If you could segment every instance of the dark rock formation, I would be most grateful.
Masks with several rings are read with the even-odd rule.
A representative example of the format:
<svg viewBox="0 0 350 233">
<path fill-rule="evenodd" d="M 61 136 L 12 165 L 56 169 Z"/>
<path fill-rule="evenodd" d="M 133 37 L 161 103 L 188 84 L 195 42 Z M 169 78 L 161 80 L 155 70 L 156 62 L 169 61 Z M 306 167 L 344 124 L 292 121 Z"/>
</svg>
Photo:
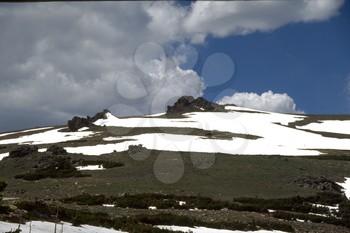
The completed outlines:
<svg viewBox="0 0 350 233">
<path fill-rule="evenodd" d="M 180 114 L 188 112 L 203 111 L 224 111 L 224 106 L 208 101 L 205 99 L 201 97 L 197 98 L 196 99 L 191 96 L 183 96 L 177 100 L 173 106 L 168 106 L 167 109 L 167 114 Z"/>
<path fill-rule="evenodd" d="M 75 116 L 74 118 L 73 116 L 73 119 L 68 121 L 68 128 L 72 131 L 76 131 L 81 128 L 84 127 L 89 127 L 90 123 L 88 120 L 88 119 Z"/>
<path fill-rule="evenodd" d="M 96 115 L 90 118 L 88 115 L 87 119 L 92 123 L 100 119 L 106 119 L 106 114 L 111 112 L 107 109 L 105 109 L 101 112 L 99 112 L 95 114 Z"/>
<path fill-rule="evenodd" d="M 96 114 L 95 116 L 91 117 L 87 116 L 86 118 L 74 116 L 73 119 L 69 120 L 67 124 L 70 131 L 76 131 L 81 128 L 84 127 L 90 127 L 93 123 L 99 119 L 105 119 L 106 117 L 106 113 L 109 113 L 109 110 L 106 110 L 105 108 L 105 110 Z"/>
<path fill-rule="evenodd" d="M 294 183 L 298 184 L 300 187 L 309 188 L 321 191 L 332 192 L 341 193 L 342 191 L 342 187 L 334 182 L 322 176 L 321 177 L 317 177 L 305 176 L 307 177 L 302 177 L 295 180 Z"/>
<path fill-rule="evenodd" d="M 22 145 L 24 146 L 20 146 L 10 152 L 9 155 L 10 158 L 18 158 L 26 156 L 32 154 L 39 151 L 37 146 L 26 145 Z"/>
<path fill-rule="evenodd" d="M 142 152 L 148 150 L 140 144 L 138 145 L 130 145 L 128 148 L 128 154 L 130 155 Z"/>
<path fill-rule="evenodd" d="M 66 155 L 67 153 L 67 152 L 63 147 L 55 145 L 50 146 L 47 150 L 47 152 L 51 152 L 54 155 Z"/>
</svg>

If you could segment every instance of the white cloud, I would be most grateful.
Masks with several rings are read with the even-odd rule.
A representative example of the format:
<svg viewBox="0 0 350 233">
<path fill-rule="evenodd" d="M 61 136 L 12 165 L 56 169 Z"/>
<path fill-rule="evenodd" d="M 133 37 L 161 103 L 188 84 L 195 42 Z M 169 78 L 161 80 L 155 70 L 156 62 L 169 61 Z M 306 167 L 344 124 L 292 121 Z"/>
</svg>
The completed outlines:
<svg viewBox="0 0 350 233">
<path fill-rule="evenodd" d="M 8 114 L 0 114 L 1 122 L 11 122 L 10 112 L 17 114 L 19 110 L 26 112 L 34 112 L 35 118 L 39 115 L 43 122 L 53 123 L 59 119 L 66 120 L 67 116 L 93 114 L 97 111 L 115 106 L 130 106 L 133 112 L 148 113 L 165 109 L 166 104 L 178 94 L 200 96 L 204 86 L 198 74 L 191 70 L 184 70 L 163 52 L 163 46 L 174 39 L 174 34 L 161 33 L 164 28 L 159 26 L 169 27 L 181 18 L 180 9 L 171 3 L 158 3 L 154 4 L 137 2 L 133 3 L 53 3 L 4 5 L 0 10 L 0 26 L 2 30 L 2 35 L 0 39 L 0 48 L 2 52 L 0 56 L 0 108 Z M 157 46 L 164 55 L 160 57 L 154 56 L 154 49 L 148 50 L 149 44 Z M 166 25 L 165 12 L 176 9 L 168 14 L 176 13 Z M 116 114 L 126 114 L 125 109 L 113 108 Z M 141 65 L 136 61 L 139 57 L 144 58 Z M 153 100 L 157 95 L 161 100 Z M 139 49 L 145 46 L 147 50 Z"/>
<path fill-rule="evenodd" d="M 239 106 L 261 110 L 276 112 L 285 113 L 300 113 L 302 112 L 297 110 L 296 105 L 293 99 L 288 94 L 284 93 L 282 94 L 278 93 L 274 93 L 270 90 L 259 95 L 257 93 L 239 92 L 234 93 L 232 96 L 226 96 L 217 102 L 223 104 L 234 104 Z"/>
<path fill-rule="evenodd" d="M 343 4 L 345 0 L 319 0 L 297 1 L 284 1 L 268 0 L 266 1 L 209 1 L 205 2 L 199 1 L 193 3 L 190 12 L 184 20 L 184 28 L 186 32 L 192 36 L 193 42 L 203 42 L 205 38 L 208 34 L 218 37 L 224 37 L 230 35 L 243 35 L 258 31 L 270 31 L 290 23 L 303 22 L 309 22 L 326 20 L 337 14 L 339 9 Z"/>
<path fill-rule="evenodd" d="M 204 84 L 199 75 L 191 69 L 197 56 L 195 52 L 186 50 L 174 55 L 165 53 L 161 56 L 139 48 L 150 43 L 158 45 L 161 49 L 174 43 L 203 42 L 209 34 L 220 37 L 274 29 L 288 23 L 324 20 L 336 14 L 343 1 L 339 0 L 326 1 L 312 0 L 306 1 L 206 2 L 198 1 L 187 7 L 181 6 L 173 2 L 90 2 L 1 4 L 0 13 L 0 26 L 1 30 L 0 45 L 0 110 L 0 121 L 9 128 L 24 127 L 17 122 L 24 122 L 28 125 L 40 122 L 50 124 L 66 120 L 69 116 L 79 114 L 83 115 L 90 114 L 102 109 L 117 106 L 129 106 L 130 111 L 114 107 L 116 113 L 125 114 L 132 112 L 148 113 L 160 111 L 178 96 L 183 95 L 199 96 L 203 92 Z M 147 64 L 137 64 L 137 58 L 149 58 Z M 185 62 L 187 66 L 181 66 L 180 62 Z"/>
</svg>

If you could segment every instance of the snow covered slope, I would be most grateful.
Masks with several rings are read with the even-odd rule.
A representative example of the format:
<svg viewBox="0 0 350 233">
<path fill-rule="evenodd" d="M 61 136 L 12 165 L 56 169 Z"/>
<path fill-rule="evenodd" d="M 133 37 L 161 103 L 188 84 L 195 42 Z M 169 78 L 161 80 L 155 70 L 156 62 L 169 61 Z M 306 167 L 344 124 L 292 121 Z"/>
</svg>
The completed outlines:
<svg viewBox="0 0 350 233">
<path fill-rule="evenodd" d="M 67 151 L 73 153 L 82 153 L 88 155 L 99 155 L 111 153 L 115 151 L 126 151 L 130 145 L 142 145 L 148 149 L 174 151 L 195 152 L 204 152 L 248 155 L 287 155 L 291 156 L 318 155 L 322 154 L 322 150 L 350 150 L 350 120 L 327 120 L 314 122 L 303 125 L 293 126 L 294 123 L 305 120 L 309 116 L 274 113 L 233 106 L 225 106 L 225 111 L 213 112 L 201 111 L 186 113 L 176 117 L 166 117 L 166 114 L 158 114 L 142 117 L 119 118 L 107 112 L 104 119 L 96 120 L 93 124 L 100 127 L 106 137 L 99 139 L 101 143 L 94 143 L 86 145 L 77 145 L 66 147 Z M 64 132 L 67 128 L 60 129 L 50 129 L 46 131 L 18 137 L 11 135 L 11 138 L 1 140 L 2 136 L 0 134 L 0 144 L 38 144 L 59 143 L 69 141 L 94 138 L 101 135 L 101 132 L 95 132 L 84 127 L 84 131 L 72 132 Z M 195 134 L 195 130 L 205 132 L 220 132 L 233 134 L 231 138 L 219 138 Z M 138 134 L 115 134 L 120 128 L 140 129 Z M 338 138 L 334 136 L 325 136 L 319 132 L 341 133 L 345 135 L 349 134 L 349 137 Z M 181 129 L 183 133 L 170 133 L 169 128 Z M 255 137 L 244 137 L 244 135 L 250 135 Z"/>
<path fill-rule="evenodd" d="M 4 222 L 0 221 L 0 232 L 9 232 L 12 230 L 16 230 L 19 226 L 23 233 L 29 232 L 36 233 L 54 233 L 55 231 L 55 224 L 51 222 L 36 221 L 30 222 L 32 223 L 27 222 L 26 224 L 21 224 Z M 75 226 L 71 226 L 73 225 L 69 223 L 60 223 L 62 224 L 57 224 L 57 227 L 56 232 L 73 233 L 126 233 L 124 232 L 105 228 L 86 225 L 79 226 L 79 227 Z"/>
<path fill-rule="evenodd" d="M 150 128 L 176 127 L 189 129 L 189 135 L 179 135 L 169 134 L 165 131 L 162 133 L 148 133 L 131 136 L 119 137 L 118 139 L 130 140 L 124 142 L 76 148 L 66 148 L 71 152 L 92 155 L 97 155 L 119 151 L 127 150 L 129 145 L 134 145 L 141 144 L 150 149 L 174 151 L 205 152 L 218 152 L 232 154 L 252 154 L 283 155 L 318 155 L 322 153 L 317 150 L 327 149 L 346 150 L 350 150 L 350 139 L 342 139 L 329 137 L 325 137 L 316 132 L 314 133 L 305 131 L 301 129 L 293 127 L 288 127 L 288 124 L 298 121 L 303 120 L 306 116 L 273 113 L 232 106 L 226 106 L 226 112 L 201 112 L 185 113 L 183 118 L 170 118 L 154 117 L 117 118 L 111 114 L 107 114 L 106 119 L 101 119 L 95 122 L 96 125 L 113 127 Z M 210 139 L 203 137 L 194 135 L 190 135 L 190 129 L 200 129 L 212 131 L 219 131 L 228 132 L 245 135 L 254 135 L 261 138 L 256 139 L 250 139 L 235 137 L 230 140 Z M 350 130 L 350 126 L 347 121 L 341 121 L 338 127 Z M 329 130 L 328 125 L 325 125 L 325 131 Z M 344 126 L 340 125 L 344 122 Z"/>
<path fill-rule="evenodd" d="M 187 232 L 196 233 L 286 233 L 286 232 L 271 230 L 272 231 L 267 230 L 249 231 L 229 230 L 217 229 L 202 227 L 191 227 L 173 226 L 158 226 L 158 228 L 173 231 L 177 231 L 184 232 L 189 233 Z"/>
</svg>

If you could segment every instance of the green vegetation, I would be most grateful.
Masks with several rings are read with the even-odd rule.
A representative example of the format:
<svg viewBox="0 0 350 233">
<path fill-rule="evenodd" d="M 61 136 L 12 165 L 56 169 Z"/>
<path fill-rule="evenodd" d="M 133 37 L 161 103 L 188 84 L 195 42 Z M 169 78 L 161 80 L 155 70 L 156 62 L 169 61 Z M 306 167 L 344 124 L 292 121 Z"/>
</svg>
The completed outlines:
<svg viewBox="0 0 350 233">
<path fill-rule="evenodd" d="M 0 162 L 0 177 L 6 181 L 9 186 L 7 190 L 17 193 L 17 197 L 21 198 L 50 196 L 60 198 L 75 196 L 84 192 L 92 194 L 103 194 L 107 196 L 116 196 L 124 194 L 157 193 L 192 196 L 202 196 L 227 201 L 240 197 L 256 197 L 266 199 L 288 198 L 298 195 L 302 197 L 315 195 L 322 190 L 318 190 L 298 185 L 294 182 L 301 177 L 311 176 L 316 177 L 324 176 L 335 182 L 340 182 L 345 177 L 350 177 L 350 163 L 342 160 L 326 160 L 297 157 L 271 156 L 239 156 L 219 154 L 193 153 L 183 153 L 147 150 L 143 153 L 150 153 L 143 161 L 134 160 L 127 152 L 119 152 L 102 156 L 92 156 L 72 155 L 73 161 L 84 160 L 90 160 L 111 161 L 125 165 L 116 169 L 108 169 L 98 172 L 91 172 L 87 171 L 83 173 L 91 176 L 80 179 L 46 179 L 41 182 L 23 182 L 19 179 L 12 179 L 14 174 L 20 174 L 24 171 L 34 171 L 38 168 L 33 169 L 39 162 L 34 158 L 24 158 L 20 161 L 8 159 Z M 161 159 L 165 171 L 174 171 L 174 164 L 184 163 L 184 171 L 183 178 L 171 185 L 164 184 L 157 180 L 153 172 L 154 165 L 157 159 Z M 207 169 L 197 169 L 192 161 L 198 158 L 202 160 L 214 158 L 214 164 Z M 26 190 L 25 194 L 20 191 L 22 189 Z M 58 185 L 60 192 L 56 192 Z M 45 188 L 45 192 L 40 191 Z"/>
<path fill-rule="evenodd" d="M 7 206 L 3 206 L 2 203 L 2 198 L 1 193 L 0 196 L 0 214 L 8 213 L 9 210 Z M 4 189 L 8 186 L 7 185 L 5 182 L 1 181 L 0 180 L 0 194 L 2 191 L 3 193 Z"/>
<path fill-rule="evenodd" d="M 137 215 L 129 217 L 123 217 L 111 218 L 108 214 L 101 212 L 90 212 L 82 210 L 75 210 L 56 205 L 50 205 L 38 201 L 34 202 L 23 202 L 17 203 L 17 207 L 27 211 L 26 219 L 29 220 L 41 219 L 52 220 L 57 220 L 71 222 L 75 225 L 87 224 L 123 230 L 131 233 L 150 232 L 159 233 L 168 232 L 170 231 L 157 229 L 152 226 L 157 225 L 168 225 L 191 226 L 189 227 L 198 226 L 202 226 L 216 228 L 220 228 L 236 230 L 246 230 L 269 229 L 282 230 L 290 232 L 294 232 L 293 228 L 288 223 L 265 221 L 254 221 L 247 223 L 237 221 L 223 222 L 208 222 L 194 218 L 172 214 L 164 213 L 153 215 Z M 57 219 L 52 219 L 52 216 L 57 216 Z"/>
<path fill-rule="evenodd" d="M 15 178 L 18 179 L 22 179 L 30 181 L 34 180 L 38 180 L 48 178 L 61 178 L 76 177 L 80 177 L 89 176 L 84 174 L 83 174 L 79 171 L 73 166 L 69 157 L 59 156 L 55 156 L 50 158 L 52 159 L 46 164 L 42 167 L 37 168 L 33 171 L 29 172 L 25 174 L 16 175 Z"/>
<path fill-rule="evenodd" d="M 226 140 L 224 139 L 230 140 L 234 137 L 250 139 L 253 140 L 261 138 L 261 137 L 253 135 L 245 134 L 234 133 L 222 131 L 197 129 L 195 128 L 168 127 L 143 127 L 145 128 L 139 127 L 134 128 L 122 127 L 108 127 L 108 132 L 113 136 L 131 136 L 149 133 L 166 133 L 171 134 L 188 135 L 201 136 L 210 139 L 219 139 Z"/>
<path fill-rule="evenodd" d="M 292 219 L 282 224 L 300 224 L 304 227 L 312 227 L 311 223 L 293 223 L 293 219 L 304 219 L 317 222 L 326 222 L 346 226 L 342 219 L 348 218 L 348 213 L 344 196 L 339 193 L 319 193 L 321 190 L 300 186 L 294 182 L 301 177 L 317 177 L 324 176 L 331 181 L 339 182 L 350 175 L 350 162 L 341 160 L 328 160 L 299 157 L 269 156 L 239 156 L 220 154 L 194 153 L 182 153 L 162 151 L 141 150 L 141 153 L 149 153 L 147 159 L 141 161 L 135 160 L 129 155 L 128 151 L 99 156 L 67 155 L 72 158 L 72 166 L 99 164 L 104 161 L 109 161 L 123 166 L 98 172 L 83 172 L 91 176 L 78 179 L 74 177 L 63 179 L 41 179 L 34 182 L 28 182 L 21 179 L 13 179 L 13 175 L 27 170 L 33 172 L 45 167 L 50 163 L 51 157 L 58 157 L 40 152 L 20 159 L 8 159 L 0 162 L 0 177 L 7 182 L 6 195 L 14 195 L 21 200 L 49 199 L 54 200 L 60 200 L 65 203 L 57 202 L 59 207 L 67 209 L 61 214 L 60 219 L 78 224 L 95 217 L 89 214 L 75 214 L 81 211 L 95 213 L 104 212 L 105 216 L 114 221 L 126 222 L 123 228 L 130 224 L 130 232 L 154 232 L 152 225 L 148 223 L 149 217 L 160 214 L 170 214 L 187 217 L 194 221 L 198 218 L 203 222 L 203 226 L 218 228 L 233 228 L 240 229 L 235 221 L 240 222 L 245 229 L 254 229 L 250 226 L 261 226 L 265 229 L 272 224 L 271 229 L 277 229 L 274 225 L 281 222 L 277 219 Z M 155 178 L 153 170 L 156 159 L 162 159 L 162 163 L 165 169 L 171 171 L 174 167 L 174 161 L 180 161 L 184 163 L 184 171 L 183 178 L 171 185 L 164 184 Z M 207 169 L 199 169 L 195 167 L 193 161 L 197 156 L 203 159 L 214 157 L 216 162 Z M 316 203 L 327 205 L 341 205 L 339 213 L 333 215 L 327 208 L 311 205 Z M 110 226 L 98 218 L 92 225 Z M 45 214 L 34 215 L 36 211 L 29 212 L 38 219 L 45 220 Z M 51 213 L 56 213 L 57 206 L 50 203 Z M 117 208 L 105 208 L 101 204 L 114 204 Z M 144 216 L 146 220 L 142 222 L 139 218 L 135 220 L 136 216 Z M 148 210 L 148 206 L 156 206 L 158 210 Z M 308 213 L 323 214 L 329 217 L 316 216 Z M 215 226 L 208 225 L 213 218 Z M 68 211 L 70 218 L 64 218 Z M 198 211 L 188 211 L 197 207 Z M 275 209 L 275 213 L 267 211 Z M 234 223 L 228 226 L 226 222 Z M 139 224 L 132 224 L 134 220 Z M 329 228 L 329 232 L 336 232 Z M 333 222 L 335 217 L 340 218 Z M 122 226 L 119 222 L 116 226 Z"/>
<path fill-rule="evenodd" d="M 6 189 L 7 184 L 5 182 L 1 181 L 0 182 L 0 192 L 4 191 L 5 187 Z"/>
<path fill-rule="evenodd" d="M 346 202 L 341 203 L 339 207 L 339 213 L 338 213 L 334 216 L 321 216 L 316 213 L 316 214 L 297 213 L 288 211 L 277 211 L 273 213 L 273 217 L 281 219 L 290 220 L 294 220 L 298 219 L 315 223 L 326 223 L 334 225 L 341 225 L 349 228 L 350 226 L 349 216 L 350 214 L 350 208 L 349 210 L 350 202 L 348 201 L 344 201 Z"/>
<path fill-rule="evenodd" d="M 181 196 L 158 194 L 143 194 L 133 195 L 127 194 L 123 196 L 115 197 L 106 197 L 103 195 L 93 195 L 85 194 L 69 198 L 63 199 L 63 203 L 75 203 L 79 205 L 100 205 L 108 203 L 120 208 L 125 208 L 148 209 L 149 206 L 154 206 L 158 209 L 180 209 L 187 210 L 191 209 L 206 210 L 227 210 L 257 212 L 267 214 L 269 210 L 273 210 L 271 214 L 274 218 L 296 221 L 298 219 L 315 223 L 325 223 L 350 227 L 350 203 L 344 195 L 337 193 L 333 193 L 321 192 L 314 196 L 304 197 L 296 196 L 296 197 L 276 199 L 244 198 L 236 198 L 231 202 L 214 200 L 210 198 L 190 196 Z M 257 225 L 265 229 L 277 229 L 291 231 L 283 225 L 278 227 L 275 223 L 270 228 L 265 221 L 259 223 L 255 222 L 256 225 L 251 226 L 246 224 L 233 222 L 229 224 L 215 221 L 217 222 L 211 224 L 203 222 L 197 222 L 190 219 L 169 218 L 162 216 L 161 221 L 157 221 L 156 217 L 146 215 L 141 222 L 154 225 L 170 225 L 193 226 L 193 225 L 227 229 L 246 230 L 257 230 L 253 227 Z M 314 204 L 339 206 L 339 211 L 333 211 L 326 207 L 319 207 Z"/>
</svg>

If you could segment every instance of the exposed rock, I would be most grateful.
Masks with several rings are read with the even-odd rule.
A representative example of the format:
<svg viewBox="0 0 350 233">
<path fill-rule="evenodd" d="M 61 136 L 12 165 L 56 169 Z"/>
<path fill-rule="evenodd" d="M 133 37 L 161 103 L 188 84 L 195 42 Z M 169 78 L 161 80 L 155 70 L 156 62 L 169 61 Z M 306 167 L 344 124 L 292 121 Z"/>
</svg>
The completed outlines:
<svg viewBox="0 0 350 233">
<path fill-rule="evenodd" d="M 24 146 L 20 146 L 10 152 L 9 155 L 10 158 L 17 158 L 26 156 L 39 151 L 37 146 L 26 145 L 22 145 Z"/>
<path fill-rule="evenodd" d="M 47 150 L 47 152 L 51 152 L 54 155 L 66 155 L 67 153 L 67 152 L 63 147 L 55 145 L 50 146 Z"/>
<path fill-rule="evenodd" d="M 88 119 L 75 116 L 74 118 L 73 116 L 73 119 L 68 121 L 68 128 L 72 131 L 76 131 L 81 128 L 84 127 L 89 127 L 90 123 Z"/>
<path fill-rule="evenodd" d="M 187 112 L 202 111 L 224 111 L 224 106 L 208 101 L 205 99 L 201 97 L 197 98 L 196 99 L 191 96 L 184 96 L 180 98 L 179 98 L 176 103 L 172 106 L 168 106 L 167 109 L 167 114 L 179 114 Z"/>
<path fill-rule="evenodd" d="M 309 188 L 322 191 L 330 192 L 334 192 L 341 193 L 342 191 L 342 187 L 334 182 L 322 176 L 321 177 L 317 177 L 305 176 L 307 177 L 302 177 L 295 180 L 294 183 L 298 184 L 300 187 Z"/>
<path fill-rule="evenodd" d="M 92 123 L 100 119 L 106 119 L 106 114 L 111 112 L 107 109 L 105 109 L 101 112 L 99 112 L 95 114 L 96 115 L 91 118 L 88 115 L 87 119 Z"/>
<path fill-rule="evenodd" d="M 140 144 L 138 145 L 130 145 L 128 148 L 128 154 L 134 154 L 142 152 L 148 150 Z"/>
<path fill-rule="evenodd" d="M 106 117 L 106 113 L 107 113 L 110 111 L 105 109 L 101 112 L 97 113 L 95 116 L 91 117 L 87 116 L 86 118 L 74 116 L 73 119 L 69 120 L 67 124 L 69 129 L 72 131 L 76 131 L 84 127 L 90 127 L 93 123 L 99 119 L 105 119 Z"/>
</svg>

